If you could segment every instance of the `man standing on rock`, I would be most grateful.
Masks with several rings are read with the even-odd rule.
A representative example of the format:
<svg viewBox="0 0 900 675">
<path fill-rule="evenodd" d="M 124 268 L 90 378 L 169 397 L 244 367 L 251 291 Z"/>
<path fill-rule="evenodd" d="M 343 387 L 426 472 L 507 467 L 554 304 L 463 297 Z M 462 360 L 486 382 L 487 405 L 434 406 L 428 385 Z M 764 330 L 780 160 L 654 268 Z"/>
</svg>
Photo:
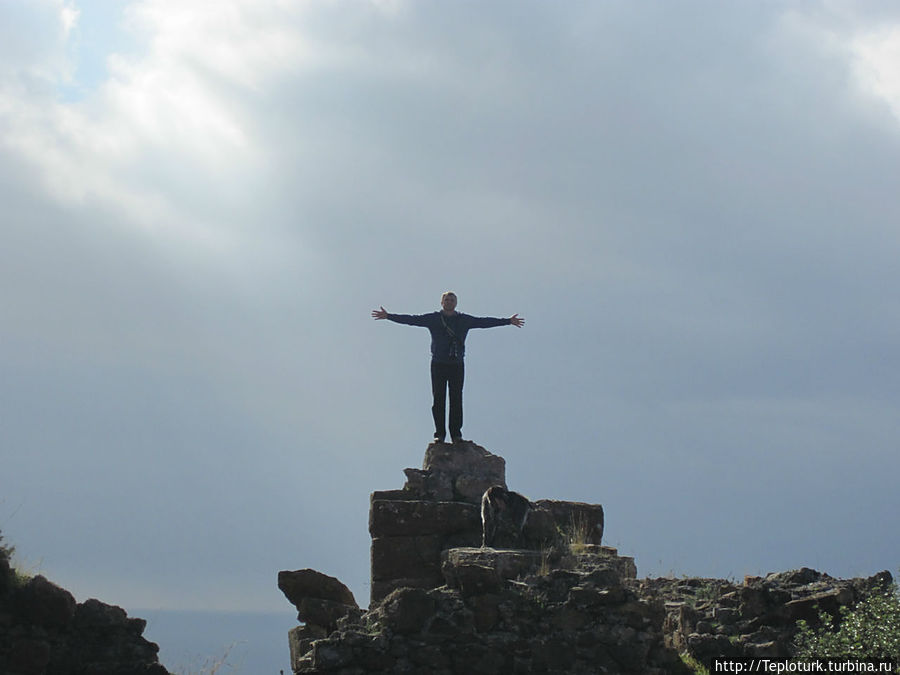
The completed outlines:
<svg viewBox="0 0 900 675">
<path fill-rule="evenodd" d="M 446 434 L 445 419 L 445 404 L 448 387 L 450 400 L 449 419 L 449 429 L 452 442 L 457 443 L 462 441 L 461 430 L 463 422 L 462 397 L 464 370 L 465 338 L 471 328 L 488 328 L 507 325 L 513 325 L 520 328 L 524 325 L 524 319 L 515 314 L 509 318 L 475 317 L 456 311 L 457 297 L 455 293 L 448 291 L 441 296 L 441 311 L 419 315 L 390 314 L 382 307 L 372 311 L 372 316 L 377 320 L 387 319 L 397 323 L 428 328 L 431 335 L 431 374 L 433 397 L 432 411 L 435 425 L 434 442 L 444 442 Z"/>
</svg>

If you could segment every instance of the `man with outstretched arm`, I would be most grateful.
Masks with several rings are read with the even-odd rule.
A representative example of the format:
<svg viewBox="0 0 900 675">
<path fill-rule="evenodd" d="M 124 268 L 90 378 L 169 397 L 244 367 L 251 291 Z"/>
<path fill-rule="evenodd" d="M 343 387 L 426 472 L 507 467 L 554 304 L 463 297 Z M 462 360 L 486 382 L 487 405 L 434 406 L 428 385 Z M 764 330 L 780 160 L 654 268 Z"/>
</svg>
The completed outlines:
<svg viewBox="0 0 900 675">
<path fill-rule="evenodd" d="M 378 320 L 387 319 L 397 323 L 428 328 L 431 335 L 431 376 L 433 396 L 432 410 L 435 428 L 434 442 L 444 442 L 446 436 L 445 417 L 445 402 L 448 388 L 450 397 L 449 426 L 451 440 L 455 443 L 462 441 L 461 430 L 463 422 L 462 395 L 464 372 L 465 338 L 471 328 L 488 328 L 507 325 L 512 325 L 521 328 L 525 320 L 516 314 L 509 318 L 475 317 L 456 311 L 457 297 L 455 293 L 448 291 L 441 296 L 441 311 L 419 315 L 390 314 L 382 307 L 372 311 L 372 317 Z"/>
</svg>

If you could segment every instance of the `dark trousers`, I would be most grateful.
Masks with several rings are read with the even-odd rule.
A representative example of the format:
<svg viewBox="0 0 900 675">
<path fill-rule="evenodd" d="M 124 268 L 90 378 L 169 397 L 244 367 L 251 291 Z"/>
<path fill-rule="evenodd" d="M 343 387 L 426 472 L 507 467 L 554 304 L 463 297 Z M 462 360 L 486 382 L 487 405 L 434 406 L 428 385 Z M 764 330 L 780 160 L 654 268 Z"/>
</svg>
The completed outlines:
<svg viewBox="0 0 900 675">
<path fill-rule="evenodd" d="M 446 395 L 448 388 L 450 401 L 449 418 L 449 428 L 451 438 L 460 438 L 463 421 L 462 400 L 462 394 L 464 378 L 464 362 L 447 363 L 431 362 L 431 374 L 433 397 L 432 411 L 435 425 L 435 437 L 444 438 L 446 434 L 445 419 L 445 411 Z"/>
</svg>

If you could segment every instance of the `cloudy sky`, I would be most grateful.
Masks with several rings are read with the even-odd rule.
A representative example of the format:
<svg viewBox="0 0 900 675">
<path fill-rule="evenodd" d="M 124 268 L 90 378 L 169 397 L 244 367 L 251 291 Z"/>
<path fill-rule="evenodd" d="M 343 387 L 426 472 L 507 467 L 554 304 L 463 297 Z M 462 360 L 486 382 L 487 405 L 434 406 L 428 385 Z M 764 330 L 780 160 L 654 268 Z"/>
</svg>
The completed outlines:
<svg viewBox="0 0 900 675">
<path fill-rule="evenodd" d="M 276 585 L 277 570 L 310 567 L 340 577 L 368 604 L 368 495 L 403 486 L 403 467 L 419 466 L 431 431 L 427 331 L 370 319 L 372 308 L 416 314 L 436 310 L 442 290 L 456 289 L 462 311 L 481 316 L 524 315 L 526 327 L 471 332 L 468 342 L 465 435 L 506 458 L 508 485 L 529 497 L 596 501 L 607 510 L 606 542 L 635 557 L 640 574 L 735 576 L 809 566 L 840 576 L 866 575 L 900 566 L 900 540 L 891 534 L 900 506 L 900 199 L 900 7 L 894 2 L 476 2 L 219 0 L 2 0 L 0 8 L 0 527 L 26 564 L 76 592 L 132 608 L 289 610 Z"/>
</svg>

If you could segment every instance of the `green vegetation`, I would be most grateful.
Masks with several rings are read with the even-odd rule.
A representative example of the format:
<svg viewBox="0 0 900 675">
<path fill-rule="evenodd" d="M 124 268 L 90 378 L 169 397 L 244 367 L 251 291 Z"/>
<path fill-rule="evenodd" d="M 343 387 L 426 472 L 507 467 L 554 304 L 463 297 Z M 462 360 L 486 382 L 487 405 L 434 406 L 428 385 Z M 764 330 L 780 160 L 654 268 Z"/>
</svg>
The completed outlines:
<svg viewBox="0 0 900 675">
<path fill-rule="evenodd" d="M 0 560 L 5 561 L 8 565 L 9 583 L 11 587 L 15 587 L 23 585 L 33 576 L 12 561 L 15 551 L 15 547 L 4 543 L 2 533 L 0 533 Z M 0 565 L 0 569 L 5 569 L 7 565 Z"/>
<path fill-rule="evenodd" d="M 695 603 L 703 602 L 712 603 L 717 603 L 722 594 L 722 583 L 718 580 L 705 580 L 697 589 L 695 596 Z"/>
<path fill-rule="evenodd" d="M 798 621 L 799 631 L 794 641 L 799 658 L 871 658 L 892 659 L 895 663 L 900 662 L 900 598 L 896 584 L 892 584 L 889 588 L 875 591 L 852 608 L 841 607 L 838 616 L 834 617 L 823 611 L 820 615 L 821 626 L 812 628 L 805 620 Z"/>
<path fill-rule="evenodd" d="M 0 532 L 0 557 L 6 558 L 7 560 L 11 559 L 14 552 L 14 547 L 3 544 L 3 539 L 2 532 Z"/>
<path fill-rule="evenodd" d="M 709 675 L 709 670 L 700 663 L 697 659 L 686 653 L 682 653 L 680 656 L 682 662 L 690 671 L 696 675 Z"/>
</svg>

